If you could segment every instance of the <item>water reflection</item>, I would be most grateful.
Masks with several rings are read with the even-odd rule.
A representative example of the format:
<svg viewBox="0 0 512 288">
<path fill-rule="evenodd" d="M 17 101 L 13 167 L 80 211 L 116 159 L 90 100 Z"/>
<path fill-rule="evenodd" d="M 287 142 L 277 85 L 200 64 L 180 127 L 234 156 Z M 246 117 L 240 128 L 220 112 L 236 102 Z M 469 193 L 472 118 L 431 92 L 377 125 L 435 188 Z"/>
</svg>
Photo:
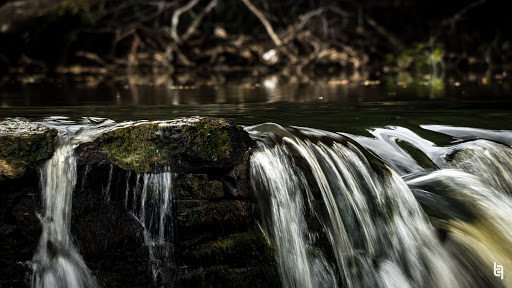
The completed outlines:
<svg viewBox="0 0 512 288">
<path fill-rule="evenodd" d="M 260 103 L 326 103 L 369 102 L 455 100 L 460 99 L 481 100 L 484 93 L 487 101 L 491 97 L 498 98 L 508 94 L 511 88 L 507 74 L 501 74 L 495 77 L 487 75 L 454 75 L 446 76 L 443 70 L 427 74 L 413 74 L 402 72 L 391 75 L 360 73 L 340 74 L 335 76 L 312 79 L 307 76 L 272 75 L 263 77 L 256 76 L 244 77 L 230 77 L 223 75 L 212 75 L 206 78 L 191 74 L 182 74 L 172 77 L 168 75 L 127 75 L 108 80 L 98 76 L 42 81 L 22 84 L 18 82 L 3 84 L 0 90 L 0 102 L 2 107 L 79 106 L 91 106 L 170 105 L 174 106 L 181 105 Z"/>
</svg>

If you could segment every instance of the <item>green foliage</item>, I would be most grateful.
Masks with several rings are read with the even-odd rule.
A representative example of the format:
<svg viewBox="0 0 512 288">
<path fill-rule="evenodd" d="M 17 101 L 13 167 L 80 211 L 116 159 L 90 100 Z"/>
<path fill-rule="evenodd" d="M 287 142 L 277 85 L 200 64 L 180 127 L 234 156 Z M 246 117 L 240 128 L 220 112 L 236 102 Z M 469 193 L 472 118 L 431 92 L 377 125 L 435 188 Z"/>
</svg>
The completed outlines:
<svg viewBox="0 0 512 288">
<path fill-rule="evenodd" d="M 412 47 L 402 51 L 397 55 L 387 54 L 385 57 L 385 62 L 388 66 L 394 62 L 399 70 L 406 70 L 413 69 L 417 72 L 424 73 L 435 71 L 437 71 L 438 67 L 444 68 L 444 64 L 443 59 L 445 52 L 440 43 L 435 43 L 432 39 L 427 42 L 419 42 L 413 43 Z"/>
</svg>

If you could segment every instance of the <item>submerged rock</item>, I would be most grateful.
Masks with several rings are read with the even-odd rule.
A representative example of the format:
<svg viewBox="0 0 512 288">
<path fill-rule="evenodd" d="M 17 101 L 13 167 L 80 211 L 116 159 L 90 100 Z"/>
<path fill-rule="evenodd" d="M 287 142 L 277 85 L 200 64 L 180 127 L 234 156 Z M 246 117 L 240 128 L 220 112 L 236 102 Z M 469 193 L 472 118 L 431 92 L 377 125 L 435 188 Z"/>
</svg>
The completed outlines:
<svg viewBox="0 0 512 288">
<path fill-rule="evenodd" d="M 9 119 L 0 121 L 0 181 L 6 179 L 16 179 L 22 177 L 28 170 L 32 169 L 45 160 L 49 159 L 53 155 L 54 149 L 54 143 L 57 133 L 57 129 L 48 128 L 38 124 L 29 122 L 19 118 Z"/>
<path fill-rule="evenodd" d="M 132 170 L 138 173 L 153 172 L 155 166 L 168 165 L 172 171 L 179 171 L 183 173 L 207 169 L 232 167 L 241 163 L 247 150 L 253 146 L 253 141 L 241 127 L 227 120 L 204 117 L 193 117 L 166 121 L 161 121 L 130 123 L 123 123 L 104 133 L 91 142 L 83 143 L 77 149 L 79 157 L 83 164 L 101 164 L 107 162 L 116 165 L 125 170 Z"/>
</svg>

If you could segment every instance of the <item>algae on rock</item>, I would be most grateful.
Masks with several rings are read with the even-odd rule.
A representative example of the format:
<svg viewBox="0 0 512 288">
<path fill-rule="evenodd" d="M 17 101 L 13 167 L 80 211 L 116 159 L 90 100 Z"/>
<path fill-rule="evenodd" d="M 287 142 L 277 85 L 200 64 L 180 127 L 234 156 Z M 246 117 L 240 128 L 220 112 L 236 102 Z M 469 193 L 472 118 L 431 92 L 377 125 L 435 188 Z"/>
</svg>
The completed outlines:
<svg viewBox="0 0 512 288">
<path fill-rule="evenodd" d="M 23 119 L 16 118 L 14 119 L 8 119 L 0 121 L 0 181 L 6 179 L 14 179 L 22 177 L 26 172 L 42 162 L 48 159 L 53 155 L 54 149 L 54 143 L 57 133 L 57 129 L 48 128 L 38 124 L 29 122 Z"/>
<path fill-rule="evenodd" d="M 157 164 L 166 158 L 162 147 L 157 147 L 153 140 L 158 131 L 158 124 L 154 123 L 142 123 L 142 124 L 115 129 L 101 135 L 100 138 L 101 143 L 108 156 L 110 161 L 125 170 L 133 170 L 138 173 L 151 172 L 151 164 Z"/>
<path fill-rule="evenodd" d="M 165 121 L 161 121 L 130 123 L 122 123 L 101 135 L 92 142 L 83 143 L 76 149 L 83 164 L 98 164 L 98 157 L 91 154 L 104 153 L 107 162 L 116 165 L 125 170 L 132 170 L 138 173 L 147 173 L 154 172 L 155 167 L 164 165 L 170 167 L 172 171 L 183 173 L 213 168 L 227 168 L 232 167 L 243 162 L 245 154 L 255 143 L 242 128 L 227 120 L 204 117 L 192 117 Z"/>
</svg>

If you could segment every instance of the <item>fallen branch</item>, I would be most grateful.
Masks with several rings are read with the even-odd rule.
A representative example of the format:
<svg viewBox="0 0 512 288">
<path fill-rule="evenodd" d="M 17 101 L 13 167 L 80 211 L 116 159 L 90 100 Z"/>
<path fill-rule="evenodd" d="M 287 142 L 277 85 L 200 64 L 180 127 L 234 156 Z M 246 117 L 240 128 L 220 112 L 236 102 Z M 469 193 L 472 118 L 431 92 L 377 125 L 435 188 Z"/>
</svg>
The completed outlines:
<svg viewBox="0 0 512 288">
<path fill-rule="evenodd" d="M 74 54 L 78 57 L 82 57 L 89 60 L 94 62 L 102 66 L 106 66 L 106 62 L 100 57 L 95 53 L 84 51 L 78 51 Z"/>
<path fill-rule="evenodd" d="M 276 46 L 279 47 L 283 44 L 282 43 L 280 39 L 274 31 L 270 23 L 262 13 L 248 0 L 241 0 L 249 9 L 260 21 L 264 26 L 267 32 Z"/>
</svg>

